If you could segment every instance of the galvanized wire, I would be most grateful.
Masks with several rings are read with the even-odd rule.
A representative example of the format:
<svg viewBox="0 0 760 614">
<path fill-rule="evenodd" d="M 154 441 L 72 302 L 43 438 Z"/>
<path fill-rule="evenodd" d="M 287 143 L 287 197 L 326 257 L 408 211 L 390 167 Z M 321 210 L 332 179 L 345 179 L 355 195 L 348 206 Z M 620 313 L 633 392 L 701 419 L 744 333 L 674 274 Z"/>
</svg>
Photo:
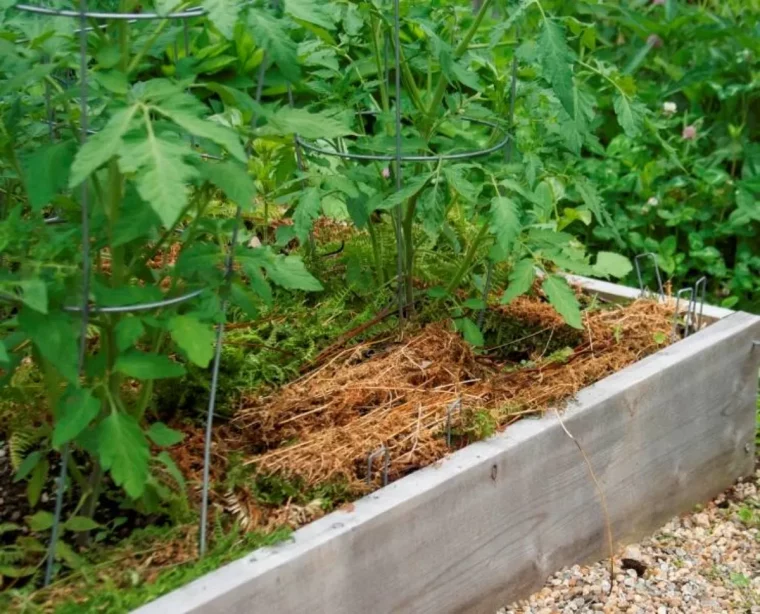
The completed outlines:
<svg viewBox="0 0 760 614">
<path fill-rule="evenodd" d="M 488 147 L 453 153 L 433 154 L 401 154 L 400 158 L 395 154 L 368 153 L 363 154 L 340 151 L 320 147 L 301 137 L 297 137 L 298 143 L 306 150 L 323 155 L 358 161 L 378 161 L 393 162 L 399 160 L 403 162 L 421 162 L 436 163 L 442 160 L 447 161 L 465 160 L 488 155 L 497 151 L 504 149 L 510 140 L 510 135 L 497 123 L 482 119 L 463 116 L 460 120 L 486 126 L 503 133 L 496 144 Z M 397 107 L 397 115 L 400 115 L 400 107 Z M 366 112 L 362 114 L 372 114 L 375 112 Z M 400 82 L 400 77 L 396 80 Z"/>
<path fill-rule="evenodd" d="M 89 313 L 127 313 L 151 310 L 176 305 L 190 300 L 198 296 L 203 293 L 206 289 L 198 289 L 179 296 L 157 301 L 127 305 L 115 306 L 102 306 L 92 305 L 88 306 Z M 84 310 L 81 306 L 64 306 L 63 310 L 70 312 L 80 312 Z"/>
<path fill-rule="evenodd" d="M 400 40 L 400 11 L 399 0 L 394 0 L 394 27 L 393 31 L 394 41 L 395 98 L 395 167 L 394 171 L 396 191 L 400 192 L 402 188 L 402 156 L 401 91 Z M 405 299 L 404 289 L 405 281 L 405 274 L 411 275 L 412 262 L 406 262 L 406 272 L 403 267 L 402 254 L 404 242 L 404 230 L 402 226 L 403 206 L 400 201 L 396 208 L 395 217 L 395 225 L 397 245 L 398 311 L 400 321 L 404 317 Z"/>
<path fill-rule="evenodd" d="M 82 300 L 78 363 L 77 371 L 81 375 L 84 371 L 87 342 L 87 331 L 89 320 L 89 297 L 90 277 L 88 183 L 84 180 L 81 187 L 82 258 Z M 48 548 L 44 582 L 45 587 L 49 585 L 53 576 L 55 555 L 58 538 L 66 480 L 66 470 L 70 453 L 68 443 L 63 446 L 61 457 L 61 468 L 58 481 L 50 540 Z M 86 22 L 87 0 L 80 0 L 80 9 L 79 14 L 82 30 L 79 35 L 80 41 L 80 103 L 81 121 L 80 140 L 83 145 L 87 137 L 88 111 L 87 88 L 87 33 L 84 29 Z"/>
<path fill-rule="evenodd" d="M 211 459 L 210 457 L 216 396 L 221 359 L 221 352 L 228 301 L 226 297 L 222 300 L 221 311 L 221 320 L 217 327 L 211 385 L 206 421 L 204 445 L 204 457 L 199 547 L 200 556 L 204 556 L 207 548 L 208 503 Z M 238 202 L 232 233 L 230 246 L 225 265 L 225 282 L 226 290 L 229 290 L 234 262 L 234 254 L 237 244 L 239 227 L 242 215 L 242 204 Z M 260 105 L 266 66 L 266 57 L 263 57 L 256 90 L 256 103 Z M 256 117 L 254 112 L 250 126 L 255 127 Z M 248 154 L 251 155 L 251 144 L 248 148 Z"/>
</svg>

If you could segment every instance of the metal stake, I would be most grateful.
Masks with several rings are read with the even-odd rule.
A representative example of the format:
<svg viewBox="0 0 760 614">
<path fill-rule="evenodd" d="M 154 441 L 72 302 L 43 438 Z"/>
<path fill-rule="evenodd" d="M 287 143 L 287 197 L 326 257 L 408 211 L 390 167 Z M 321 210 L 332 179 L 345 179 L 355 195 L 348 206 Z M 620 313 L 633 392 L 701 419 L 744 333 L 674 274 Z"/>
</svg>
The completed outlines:
<svg viewBox="0 0 760 614">
<path fill-rule="evenodd" d="M 673 319 L 673 324 L 671 336 L 672 341 L 675 341 L 677 336 L 677 327 L 679 312 L 679 307 L 682 295 L 689 293 L 689 301 L 687 309 L 687 318 L 690 311 L 691 303 L 694 295 L 693 288 L 689 287 L 679 290 L 676 294 L 676 301 Z M 685 333 L 684 337 L 687 337 L 689 333 L 689 325 L 687 319 Z"/>
<path fill-rule="evenodd" d="M 384 459 L 383 462 L 383 470 L 382 479 L 383 486 L 387 486 L 388 482 L 389 452 L 386 446 L 382 445 L 380 448 L 369 454 L 368 458 L 366 482 L 370 486 L 372 482 L 372 471 L 373 461 L 382 454 Z"/>
<path fill-rule="evenodd" d="M 460 397 L 447 406 L 446 433 L 447 447 L 451 448 L 451 436 L 452 418 L 452 414 L 455 409 L 458 409 L 461 416 L 462 406 L 462 402 Z"/>
<path fill-rule="evenodd" d="M 704 276 L 697 280 L 694 286 L 694 306 L 692 322 L 694 323 L 695 332 L 701 329 L 703 318 L 703 313 L 706 295 L 706 290 L 707 278 Z M 698 317 L 696 310 L 696 304 L 698 298 L 700 306 Z M 701 288 L 701 294 L 700 291 L 700 286 Z"/>
<path fill-rule="evenodd" d="M 89 296 L 90 276 L 88 183 L 85 179 L 81 186 L 82 255 L 83 265 L 82 300 L 80 333 L 78 359 L 78 372 L 80 376 L 84 370 L 87 342 L 87 331 L 89 320 Z M 51 582 L 53 577 L 55 553 L 58 539 L 62 510 L 63 498 L 66 482 L 66 471 L 69 455 L 69 446 L 65 443 L 61 455 L 61 470 L 56 488 L 56 495 L 53 520 L 48 548 L 44 582 L 44 586 L 48 586 Z M 81 30 L 79 35 L 80 41 L 80 65 L 81 97 L 80 106 L 81 112 L 80 143 L 84 143 L 87 137 L 88 119 L 87 84 L 87 33 L 85 29 L 86 24 L 87 0 L 80 0 L 80 15 Z"/>
<path fill-rule="evenodd" d="M 636 255 L 634 262 L 636 270 L 642 299 L 646 295 L 647 289 L 645 288 L 641 272 L 641 267 L 639 260 L 643 258 L 651 258 L 653 262 L 657 281 L 660 300 L 663 301 L 665 296 L 663 285 L 658 264 L 657 256 L 652 251 L 647 253 Z"/>
</svg>

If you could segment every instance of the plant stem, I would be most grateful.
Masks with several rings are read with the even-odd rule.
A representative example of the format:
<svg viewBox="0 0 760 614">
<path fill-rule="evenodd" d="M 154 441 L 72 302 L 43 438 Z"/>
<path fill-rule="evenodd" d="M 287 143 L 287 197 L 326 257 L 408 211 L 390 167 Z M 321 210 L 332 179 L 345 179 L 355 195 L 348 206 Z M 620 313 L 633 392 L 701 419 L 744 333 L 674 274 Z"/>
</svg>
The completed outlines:
<svg viewBox="0 0 760 614">
<path fill-rule="evenodd" d="M 455 61 L 466 51 L 471 40 L 475 34 L 493 0 L 484 0 L 479 9 L 473 22 L 464 36 L 453 52 L 452 60 Z M 427 114 L 428 118 L 432 117 L 436 112 L 442 101 L 446 90 L 447 82 L 445 75 L 441 72 L 435 92 L 428 108 Z"/>
<path fill-rule="evenodd" d="M 377 234 L 371 219 L 368 222 L 368 230 L 370 237 L 376 269 L 377 280 L 380 285 L 385 284 L 381 247 L 378 241 Z"/>
<path fill-rule="evenodd" d="M 475 256 L 477 249 L 482 242 L 486 235 L 488 230 L 488 222 L 485 221 L 476 236 L 472 241 L 470 245 L 463 261 L 446 288 L 446 292 L 449 293 L 453 292 L 469 269 Z"/>
</svg>

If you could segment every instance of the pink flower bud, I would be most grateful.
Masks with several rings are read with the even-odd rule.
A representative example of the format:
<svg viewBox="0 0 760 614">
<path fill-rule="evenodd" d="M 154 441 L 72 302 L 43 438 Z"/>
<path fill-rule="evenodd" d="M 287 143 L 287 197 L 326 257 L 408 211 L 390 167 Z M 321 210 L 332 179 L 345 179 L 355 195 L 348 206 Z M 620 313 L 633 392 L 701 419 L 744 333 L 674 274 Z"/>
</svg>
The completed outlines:
<svg viewBox="0 0 760 614">
<path fill-rule="evenodd" d="M 387 167 L 386 167 L 382 169 L 382 177 L 386 179 L 390 178 L 390 169 Z"/>
<path fill-rule="evenodd" d="M 647 39 L 647 43 L 650 47 L 655 48 L 660 48 L 663 44 L 663 40 L 659 36 L 655 34 L 651 34 Z"/>
<path fill-rule="evenodd" d="M 683 128 L 682 135 L 683 140 L 695 140 L 697 136 L 697 128 L 693 125 L 688 125 Z"/>
</svg>

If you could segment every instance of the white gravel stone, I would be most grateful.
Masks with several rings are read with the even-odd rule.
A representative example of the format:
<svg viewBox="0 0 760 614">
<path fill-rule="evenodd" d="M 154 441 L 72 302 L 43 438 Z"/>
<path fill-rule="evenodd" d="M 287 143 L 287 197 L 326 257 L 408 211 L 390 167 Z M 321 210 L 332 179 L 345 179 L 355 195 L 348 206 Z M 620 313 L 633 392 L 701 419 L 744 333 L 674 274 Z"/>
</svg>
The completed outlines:
<svg viewBox="0 0 760 614">
<path fill-rule="evenodd" d="M 742 482 L 694 513 L 673 519 L 648 540 L 623 548 L 615 558 L 614 583 L 610 586 L 609 559 L 590 566 L 575 566 L 557 573 L 548 580 L 545 588 L 529 598 L 502 608 L 497 614 L 533 614 L 544 611 L 548 614 L 605 612 L 610 613 L 626 612 L 648 614 L 732 613 L 736 612 L 760 614 L 760 496 L 757 485 L 760 480 L 759 470 L 750 481 Z M 641 578 L 634 569 L 622 569 L 622 559 L 629 559 L 644 564 L 647 568 Z"/>
</svg>

